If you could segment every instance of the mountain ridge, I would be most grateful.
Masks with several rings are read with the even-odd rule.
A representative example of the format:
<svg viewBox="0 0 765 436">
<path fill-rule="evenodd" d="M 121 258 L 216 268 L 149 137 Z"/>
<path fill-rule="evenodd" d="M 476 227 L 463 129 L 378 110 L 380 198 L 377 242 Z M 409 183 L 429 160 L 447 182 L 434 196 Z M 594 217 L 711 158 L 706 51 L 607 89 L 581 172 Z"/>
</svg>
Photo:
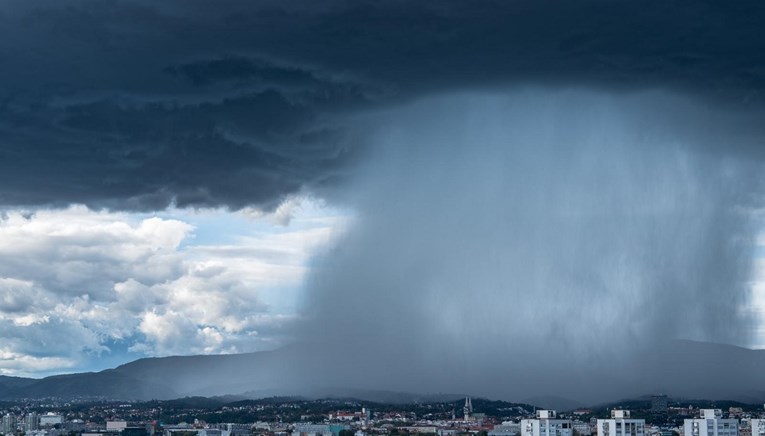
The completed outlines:
<svg viewBox="0 0 765 436">
<path fill-rule="evenodd" d="M 376 380 L 376 374 L 366 374 L 361 383 L 351 377 L 326 377 L 325 372 L 332 365 L 338 366 L 336 373 L 343 376 L 352 369 L 361 368 L 374 356 L 357 356 L 342 365 L 337 364 L 337 350 L 323 351 L 321 347 L 301 345 L 266 351 L 239 354 L 174 356 L 141 358 L 103 371 L 56 375 L 40 379 L 0 376 L 0 400 L 58 397 L 63 398 L 89 397 L 128 400 L 166 400 L 195 396 L 236 396 L 244 398 L 260 398 L 272 396 L 350 396 L 391 401 L 430 397 L 435 389 L 405 389 L 415 394 L 402 394 L 405 390 L 393 389 Z M 721 398 L 748 403 L 765 403 L 765 382 L 760 375 L 765 369 L 765 350 L 752 350 L 732 345 L 679 340 L 658 346 L 633 369 L 617 376 L 609 375 L 598 378 L 598 383 L 615 384 L 611 391 L 619 393 L 590 400 L 552 391 L 528 392 L 496 390 L 488 396 L 514 401 L 541 398 L 555 406 L 602 403 L 659 392 L 677 397 L 694 398 Z M 482 392 L 445 386 L 446 391 L 466 392 L 479 396 L 487 396 Z M 508 378 L 520 379 L 524 374 L 508 374 Z"/>
</svg>

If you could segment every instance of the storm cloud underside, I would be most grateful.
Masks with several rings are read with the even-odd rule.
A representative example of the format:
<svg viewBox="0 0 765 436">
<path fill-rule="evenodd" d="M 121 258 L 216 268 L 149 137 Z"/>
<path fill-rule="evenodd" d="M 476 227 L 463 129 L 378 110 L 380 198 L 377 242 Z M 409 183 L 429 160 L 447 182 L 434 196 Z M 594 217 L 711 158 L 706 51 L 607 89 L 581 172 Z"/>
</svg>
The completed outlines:
<svg viewBox="0 0 765 436">
<path fill-rule="evenodd" d="M 172 2 L 74 0 L 66 3 L 11 1 L 0 12 L 0 134 L 4 140 L 0 160 L 0 200 L 7 206 L 31 207 L 74 203 L 125 210 L 157 210 L 174 203 L 182 207 L 242 207 L 253 205 L 273 210 L 289 194 L 312 192 L 331 197 L 349 176 L 365 149 L 363 142 L 348 134 L 348 116 L 444 92 L 530 82 L 547 86 L 586 86 L 615 92 L 650 87 L 667 87 L 726 104 L 761 107 L 765 82 L 762 71 L 765 36 L 759 31 L 765 10 L 759 2 L 630 2 L 626 1 L 540 2 L 442 2 L 434 3 L 333 1 L 320 4 L 294 2 L 198 1 Z M 759 147 L 747 150 L 761 159 Z"/>
</svg>

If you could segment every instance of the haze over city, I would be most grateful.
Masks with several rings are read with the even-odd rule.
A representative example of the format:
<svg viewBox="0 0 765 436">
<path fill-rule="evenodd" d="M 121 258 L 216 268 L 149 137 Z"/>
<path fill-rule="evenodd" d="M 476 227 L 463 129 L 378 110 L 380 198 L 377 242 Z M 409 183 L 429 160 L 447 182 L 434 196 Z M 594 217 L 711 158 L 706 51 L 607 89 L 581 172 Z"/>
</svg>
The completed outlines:
<svg viewBox="0 0 765 436">
<path fill-rule="evenodd" d="M 110 369 L 142 358 L 272 352 L 225 362 L 226 371 L 200 367 L 191 359 L 159 377 L 129 366 L 119 374 L 146 383 L 137 399 L 229 394 L 320 395 L 332 392 L 388 391 L 421 394 L 467 394 L 511 401 L 558 396 L 591 404 L 656 393 L 702 398 L 765 402 L 765 383 L 756 377 L 765 363 L 765 291 L 763 216 L 765 153 L 765 4 L 753 1 L 403 1 L 6 0 L 0 12 L 0 375 L 34 378 Z"/>
</svg>

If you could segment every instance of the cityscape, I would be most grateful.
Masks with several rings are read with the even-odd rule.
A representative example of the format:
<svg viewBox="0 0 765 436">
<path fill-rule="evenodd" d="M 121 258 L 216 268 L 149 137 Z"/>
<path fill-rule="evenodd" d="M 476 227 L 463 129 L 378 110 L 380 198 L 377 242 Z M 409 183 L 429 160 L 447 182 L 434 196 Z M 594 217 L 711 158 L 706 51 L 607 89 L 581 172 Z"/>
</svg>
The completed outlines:
<svg viewBox="0 0 765 436">
<path fill-rule="evenodd" d="M 385 404 L 346 399 L 305 400 L 275 397 L 258 400 L 243 400 L 227 403 L 220 399 L 190 398 L 161 402 L 75 401 L 60 403 L 53 399 L 3 405 L 2 434 L 33 436 L 242 436 L 260 435 L 279 436 L 363 436 L 368 435 L 515 436 L 753 436 L 765 434 L 765 405 L 758 406 L 724 402 L 718 404 L 733 404 L 724 409 L 714 408 L 716 403 L 693 401 L 680 402 L 663 395 L 655 395 L 644 399 L 625 402 L 635 408 L 629 411 L 612 405 L 558 412 L 524 404 L 518 404 L 467 397 L 458 401 L 402 404 Z"/>
</svg>

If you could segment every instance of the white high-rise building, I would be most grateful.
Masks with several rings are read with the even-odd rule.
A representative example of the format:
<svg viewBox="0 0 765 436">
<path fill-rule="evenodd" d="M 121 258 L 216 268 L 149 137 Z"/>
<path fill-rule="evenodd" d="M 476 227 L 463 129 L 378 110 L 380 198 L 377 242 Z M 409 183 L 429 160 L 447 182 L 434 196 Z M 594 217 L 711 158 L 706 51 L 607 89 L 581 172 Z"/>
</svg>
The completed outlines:
<svg viewBox="0 0 765 436">
<path fill-rule="evenodd" d="M 525 419 L 521 420 L 521 436 L 572 436 L 572 421 L 568 419 L 556 419 L 556 412 L 552 410 L 537 410 L 537 419 Z"/>
<path fill-rule="evenodd" d="M 12 435 L 16 432 L 16 419 L 15 415 L 9 413 L 2 417 L 2 433 L 7 436 Z"/>
<path fill-rule="evenodd" d="M 701 418 L 693 419 L 684 419 L 684 436 L 738 436 L 738 419 L 722 419 L 722 412 L 718 409 L 701 409 Z"/>
<path fill-rule="evenodd" d="M 645 419 L 631 419 L 629 410 L 611 410 L 611 419 L 597 419 L 597 430 L 598 436 L 645 436 Z"/>
<path fill-rule="evenodd" d="M 26 432 L 37 430 L 39 427 L 39 418 L 36 412 L 30 412 L 25 415 L 24 420 L 24 428 Z"/>
<path fill-rule="evenodd" d="M 765 419 L 750 419 L 751 431 L 751 436 L 765 436 Z"/>
</svg>

